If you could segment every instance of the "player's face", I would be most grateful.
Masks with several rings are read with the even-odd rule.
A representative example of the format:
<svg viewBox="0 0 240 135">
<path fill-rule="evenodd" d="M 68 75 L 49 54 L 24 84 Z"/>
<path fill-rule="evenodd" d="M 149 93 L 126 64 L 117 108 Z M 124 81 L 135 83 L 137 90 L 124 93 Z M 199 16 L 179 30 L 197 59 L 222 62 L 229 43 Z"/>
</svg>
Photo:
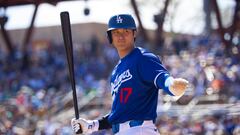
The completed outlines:
<svg viewBox="0 0 240 135">
<path fill-rule="evenodd" d="M 128 53 L 130 51 L 134 48 L 134 43 L 135 31 L 134 31 L 131 29 L 116 29 L 111 31 L 112 34 L 113 44 L 116 48 L 118 51 L 119 52 L 124 52 Z"/>
</svg>

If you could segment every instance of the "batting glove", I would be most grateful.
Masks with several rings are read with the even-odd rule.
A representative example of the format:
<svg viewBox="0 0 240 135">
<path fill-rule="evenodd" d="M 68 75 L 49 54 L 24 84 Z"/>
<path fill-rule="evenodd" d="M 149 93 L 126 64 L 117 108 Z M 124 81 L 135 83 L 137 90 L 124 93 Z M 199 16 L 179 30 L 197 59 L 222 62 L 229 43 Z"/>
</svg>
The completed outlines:
<svg viewBox="0 0 240 135">
<path fill-rule="evenodd" d="M 98 120 L 86 120 L 82 118 L 76 119 L 77 118 L 73 118 L 71 121 L 71 125 L 73 130 L 75 133 L 76 134 L 90 134 L 96 131 L 98 131 L 99 125 L 99 124 Z M 80 132 L 81 131 L 83 132 Z"/>
<path fill-rule="evenodd" d="M 165 81 L 168 83 L 169 89 L 173 94 L 173 95 L 178 96 L 182 96 L 185 92 L 188 86 L 189 82 L 186 80 L 182 78 L 174 78 L 170 77 Z"/>
</svg>

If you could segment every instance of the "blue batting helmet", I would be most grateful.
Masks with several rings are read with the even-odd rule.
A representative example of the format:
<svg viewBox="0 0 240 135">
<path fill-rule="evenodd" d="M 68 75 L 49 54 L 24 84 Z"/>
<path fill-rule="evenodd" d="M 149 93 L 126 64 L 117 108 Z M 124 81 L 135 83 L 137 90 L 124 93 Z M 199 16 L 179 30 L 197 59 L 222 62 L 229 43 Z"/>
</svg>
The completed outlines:
<svg viewBox="0 0 240 135">
<path fill-rule="evenodd" d="M 120 15 L 115 15 L 111 17 L 108 23 L 107 37 L 108 37 L 110 43 L 112 43 L 111 29 L 112 30 L 121 28 L 126 29 L 131 29 L 135 30 L 137 29 L 136 26 L 135 22 L 132 16 L 128 14 L 118 14 Z"/>
<path fill-rule="evenodd" d="M 121 14 L 117 15 L 114 15 L 116 16 L 111 17 L 108 23 L 108 31 L 115 29 L 121 28 L 130 29 L 136 29 L 136 25 L 134 20 L 132 16 L 128 14 Z"/>
</svg>

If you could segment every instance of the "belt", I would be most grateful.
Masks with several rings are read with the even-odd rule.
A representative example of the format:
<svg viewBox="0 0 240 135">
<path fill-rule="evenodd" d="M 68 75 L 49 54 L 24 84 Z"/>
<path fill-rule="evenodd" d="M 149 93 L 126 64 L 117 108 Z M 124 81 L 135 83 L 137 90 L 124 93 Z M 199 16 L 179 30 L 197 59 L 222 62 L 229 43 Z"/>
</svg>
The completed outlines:
<svg viewBox="0 0 240 135">
<path fill-rule="evenodd" d="M 114 134 L 118 133 L 120 129 L 128 129 L 133 127 L 140 126 L 147 122 L 148 124 L 149 122 L 154 123 L 154 121 L 152 120 L 131 120 L 126 122 L 118 124 L 113 124 L 112 126 L 112 130 Z"/>
</svg>

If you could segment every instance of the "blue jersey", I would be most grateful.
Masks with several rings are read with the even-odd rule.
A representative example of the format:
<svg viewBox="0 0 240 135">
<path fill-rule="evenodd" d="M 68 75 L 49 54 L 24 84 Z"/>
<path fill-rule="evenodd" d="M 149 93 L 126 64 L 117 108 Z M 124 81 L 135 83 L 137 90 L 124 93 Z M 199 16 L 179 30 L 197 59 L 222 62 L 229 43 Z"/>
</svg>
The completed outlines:
<svg viewBox="0 0 240 135">
<path fill-rule="evenodd" d="M 158 93 L 158 89 L 164 89 L 168 93 L 172 95 L 170 91 L 165 86 L 165 80 L 170 76 L 167 70 L 163 66 L 161 62 L 157 56 L 141 48 L 138 47 L 133 49 L 130 53 L 120 60 L 113 70 L 111 77 L 111 92 L 113 99 L 112 109 L 107 120 L 112 124 L 122 123 L 131 120 L 155 120 L 157 116 L 156 109 L 157 109 Z"/>
</svg>

